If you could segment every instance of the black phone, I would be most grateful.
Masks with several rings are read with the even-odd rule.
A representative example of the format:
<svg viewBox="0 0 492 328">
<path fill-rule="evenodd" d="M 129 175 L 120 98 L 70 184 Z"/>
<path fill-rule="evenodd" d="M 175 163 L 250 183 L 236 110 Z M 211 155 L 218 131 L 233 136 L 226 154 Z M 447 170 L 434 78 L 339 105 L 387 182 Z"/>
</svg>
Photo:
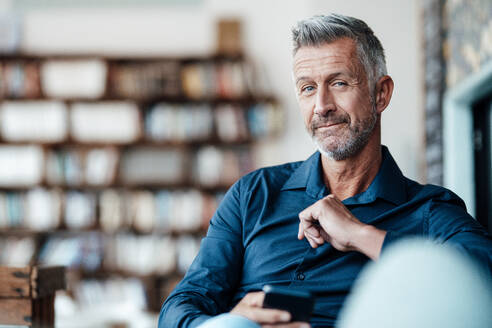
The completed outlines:
<svg viewBox="0 0 492 328">
<path fill-rule="evenodd" d="M 263 303 L 263 307 L 266 308 L 279 309 L 289 311 L 292 317 L 291 321 L 297 321 L 308 322 L 312 312 L 314 304 L 314 297 L 310 292 L 293 288 L 279 286 L 265 285 L 263 289 L 265 296 Z"/>
</svg>

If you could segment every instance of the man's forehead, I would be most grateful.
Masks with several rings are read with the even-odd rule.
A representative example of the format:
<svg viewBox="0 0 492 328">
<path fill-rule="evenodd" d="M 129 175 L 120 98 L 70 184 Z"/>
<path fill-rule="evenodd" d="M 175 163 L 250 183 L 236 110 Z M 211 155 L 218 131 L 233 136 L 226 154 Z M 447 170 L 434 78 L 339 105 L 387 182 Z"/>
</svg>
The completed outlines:
<svg viewBox="0 0 492 328">
<path fill-rule="evenodd" d="M 341 54 L 352 54 L 356 52 L 356 43 L 353 39 L 347 38 L 343 38 L 330 42 L 321 43 L 318 45 L 313 45 L 301 46 L 297 51 L 294 56 L 294 61 L 301 56 L 311 55 L 312 56 L 318 56 L 322 57 L 327 52 L 334 54 L 338 53 Z"/>
<path fill-rule="evenodd" d="M 316 70 L 323 68 L 336 68 L 351 67 L 359 64 L 359 62 L 355 52 L 355 43 L 350 39 L 342 39 L 330 43 L 326 43 L 318 46 L 305 46 L 300 48 L 294 57 L 293 68 L 295 75 L 302 74 L 301 72 Z"/>
</svg>

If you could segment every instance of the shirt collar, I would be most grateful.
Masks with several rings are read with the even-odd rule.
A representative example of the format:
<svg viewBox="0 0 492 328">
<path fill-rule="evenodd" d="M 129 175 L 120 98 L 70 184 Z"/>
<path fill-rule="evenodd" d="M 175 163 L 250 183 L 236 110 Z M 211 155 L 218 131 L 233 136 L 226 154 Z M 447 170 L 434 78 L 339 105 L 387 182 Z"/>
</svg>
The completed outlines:
<svg viewBox="0 0 492 328">
<path fill-rule="evenodd" d="M 406 180 L 398 166 L 386 146 L 382 146 L 382 162 L 379 171 L 367 190 L 343 201 L 345 205 L 365 204 L 373 202 L 378 198 L 380 198 L 390 202 L 396 205 L 400 205 L 405 202 L 407 197 L 406 188 Z"/>
<path fill-rule="evenodd" d="M 281 190 L 306 189 L 306 193 L 312 197 L 318 199 L 328 194 L 328 190 L 323 181 L 322 174 L 321 157 L 320 153 L 317 151 L 312 155 L 298 167 L 284 184 Z"/>
<path fill-rule="evenodd" d="M 343 201 L 344 205 L 350 205 L 371 203 L 379 197 L 396 205 L 400 205 L 406 201 L 406 183 L 403 175 L 386 146 L 382 146 L 382 163 L 378 173 L 367 190 Z M 306 188 L 306 193 L 312 197 L 318 199 L 322 198 L 329 193 L 323 181 L 322 175 L 321 156 L 318 150 L 298 167 L 284 184 L 281 190 L 302 189 Z"/>
</svg>

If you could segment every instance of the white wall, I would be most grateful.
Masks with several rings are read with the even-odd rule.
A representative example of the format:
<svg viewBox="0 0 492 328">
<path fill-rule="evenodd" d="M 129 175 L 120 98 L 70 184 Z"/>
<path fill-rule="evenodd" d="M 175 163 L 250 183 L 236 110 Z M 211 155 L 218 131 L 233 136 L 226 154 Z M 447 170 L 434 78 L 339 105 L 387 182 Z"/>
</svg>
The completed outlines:
<svg viewBox="0 0 492 328">
<path fill-rule="evenodd" d="M 307 158 L 315 149 L 304 129 L 295 99 L 291 77 L 291 52 L 290 29 L 297 20 L 315 14 L 336 12 L 361 18 L 369 24 L 381 40 L 386 50 L 389 74 L 395 79 L 395 90 L 391 104 L 383 114 L 383 143 L 387 144 L 405 174 L 420 181 L 424 180 L 423 164 L 424 158 L 422 93 L 419 60 L 420 52 L 417 5 L 415 1 L 377 0 L 373 1 L 359 0 L 331 1 L 323 0 L 204 0 L 199 6 L 103 8 L 39 9 L 25 11 L 23 37 L 21 46 L 24 51 L 53 53 L 68 52 L 110 53 L 136 55 L 160 55 L 207 54 L 213 51 L 215 44 L 215 22 L 216 18 L 233 16 L 243 19 L 244 49 L 265 75 L 265 82 L 282 103 L 286 114 L 284 133 L 279 139 L 264 142 L 258 149 L 260 165 L 269 165 Z"/>
</svg>

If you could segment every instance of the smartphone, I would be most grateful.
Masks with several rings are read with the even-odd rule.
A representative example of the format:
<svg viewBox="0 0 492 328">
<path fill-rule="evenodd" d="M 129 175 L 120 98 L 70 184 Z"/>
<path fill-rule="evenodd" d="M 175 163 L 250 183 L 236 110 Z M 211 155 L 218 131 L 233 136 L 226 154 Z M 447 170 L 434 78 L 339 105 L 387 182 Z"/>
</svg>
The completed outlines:
<svg viewBox="0 0 492 328">
<path fill-rule="evenodd" d="M 298 289 L 286 287 L 266 285 L 262 288 L 266 295 L 263 302 L 263 308 L 269 308 L 285 310 L 291 313 L 293 323 L 295 321 L 308 322 L 312 312 L 314 304 L 314 297 L 310 292 Z"/>
</svg>

